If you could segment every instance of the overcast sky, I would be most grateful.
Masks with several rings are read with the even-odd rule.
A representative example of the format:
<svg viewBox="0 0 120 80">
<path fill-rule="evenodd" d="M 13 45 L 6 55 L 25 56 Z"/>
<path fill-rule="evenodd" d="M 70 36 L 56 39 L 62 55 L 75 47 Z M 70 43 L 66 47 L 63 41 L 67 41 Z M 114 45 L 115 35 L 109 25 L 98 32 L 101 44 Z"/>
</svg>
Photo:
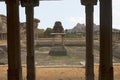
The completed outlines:
<svg viewBox="0 0 120 80">
<path fill-rule="evenodd" d="M 64 28 L 67 29 L 73 28 L 77 23 L 85 24 L 85 7 L 81 5 L 80 0 L 63 0 L 61 1 L 42 1 L 40 2 L 40 6 L 35 8 L 35 16 L 33 17 L 40 19 L 41 23 L 40 21 L 39 26 L 40 29 L 50 27 L 52 28 L 54 25 L 55 21 L 61 21 Z M 120 17 L 120 0 L 113 0 L 113 28 L 115 28 L 120 29 L 120 19 L 119 21 Z M 94 22 L 95 24 L 99 24 L 99 1 L 98 3 L 94 8 Z M 25 12 L 24 8 L 21 8 L 20 6 L 20 20 L 21 22 L 25 22 Z M 0 14 L 2 14 L 6 15 L 6 10 L 5 10 L 6 8 L 4 3 L 0 3 Z"/>
</svg>

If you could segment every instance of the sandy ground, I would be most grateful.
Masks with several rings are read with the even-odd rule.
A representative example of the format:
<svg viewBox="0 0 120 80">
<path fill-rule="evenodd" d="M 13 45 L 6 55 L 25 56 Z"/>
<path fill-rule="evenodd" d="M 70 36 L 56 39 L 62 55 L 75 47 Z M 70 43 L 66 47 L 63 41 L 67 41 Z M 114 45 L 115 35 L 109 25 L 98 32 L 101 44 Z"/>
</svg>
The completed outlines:
<svg viewBox="0 0 120 80">
<path fill-rule="evenodd" d="M 70 68 L 50 68 L 40 67 L 36 67 L 36 80 L 85 80 L 85 68 L 73 67 L 75 68 L 68 67 Z M 0 66 L 0 80 L 7 80 L 7 67 Z M 120 80 L 120 66 L 114 66 L 114 80 Z M 98 66 L 96 66 L 94 67 L 95 75 L 95 80 L 98 80 Z M 26 69 L 24 66 L 22 70 L 23 74 L 23 80 L 26 80 Z"/>
</svg>

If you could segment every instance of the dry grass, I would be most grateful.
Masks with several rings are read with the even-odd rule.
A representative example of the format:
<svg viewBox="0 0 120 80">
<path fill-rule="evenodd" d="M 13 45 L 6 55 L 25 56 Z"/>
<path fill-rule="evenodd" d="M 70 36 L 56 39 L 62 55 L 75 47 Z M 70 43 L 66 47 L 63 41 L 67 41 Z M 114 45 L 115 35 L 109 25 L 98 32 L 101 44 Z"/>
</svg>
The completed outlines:
<svg viewBox="0 0 120 80">
<path fill-rule="evenodd" d="M 44 68 L 46 67 L 40 68 L 41 67 L 36 67 L 36 80 L 85 80 L 85 68 Z M 1 65 L 0 70 L 0 80 L 7 80 L 7 67 L 2 67 Z M 120 75 L 119 77 L 120 73 L 120 66 L 114 66 L 114 80 L 120 80 Z M 98 66 L 95 66 L 94 70 L 95 68 L 95 80 L 98 80 Z M 26 80 L 26 69 L 27 68 L 23 67 L 23 80 Z"/>
</svg>

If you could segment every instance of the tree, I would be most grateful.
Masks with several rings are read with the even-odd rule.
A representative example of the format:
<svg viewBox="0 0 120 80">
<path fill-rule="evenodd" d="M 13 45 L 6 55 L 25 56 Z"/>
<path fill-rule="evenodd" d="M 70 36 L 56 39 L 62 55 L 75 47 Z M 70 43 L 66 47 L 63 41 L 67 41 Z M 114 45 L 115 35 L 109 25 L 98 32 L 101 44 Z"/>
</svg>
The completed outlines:
<svg viewBox="0 0 120 80">
<path fill-rule="evenodd" d="M 44 33 L 44 36 L 47 37 L 51 37 L 51 34 L 53 30 L 51 28 L 47 28 Z"/>
<path fill-rule="evenodd" d="M 39 29 L 38 32 L 38 38 L 43 38 L 44 36 L 44 29 Z"/>
</svg>

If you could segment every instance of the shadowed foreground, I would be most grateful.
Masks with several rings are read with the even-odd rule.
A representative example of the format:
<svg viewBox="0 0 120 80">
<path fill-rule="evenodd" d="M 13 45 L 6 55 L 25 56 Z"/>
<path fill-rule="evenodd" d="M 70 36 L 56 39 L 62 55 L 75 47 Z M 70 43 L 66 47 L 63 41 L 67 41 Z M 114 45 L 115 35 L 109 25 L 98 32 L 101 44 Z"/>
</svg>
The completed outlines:
<svg viewBox="0 0 120 80">
<path fill-rule="evenodd" d="M 80 68 L 78 67 L 74 68 L 76 67 L 72 68 L 73 67 L 65 68 L 50 68 L 46 67 L 48 68 L 44 67 L 36 67 L 36 80 L 85 80 L 85 68 Z M 5 66 L 0 66 L 0 80 L 7 80 L 7 67 Z M 119 77 L 120 73 L 120 66 L 114 66 L 114 80 L 120 80 L 120 75 Z M 98 66 L 95 66 L 95 80 L 98 80 Z M 27 68 L 23 67 L 23 80 L 26 80 L 26 76 L 25 78 L 26 74 L 26 69 Z"/>
</svg>

